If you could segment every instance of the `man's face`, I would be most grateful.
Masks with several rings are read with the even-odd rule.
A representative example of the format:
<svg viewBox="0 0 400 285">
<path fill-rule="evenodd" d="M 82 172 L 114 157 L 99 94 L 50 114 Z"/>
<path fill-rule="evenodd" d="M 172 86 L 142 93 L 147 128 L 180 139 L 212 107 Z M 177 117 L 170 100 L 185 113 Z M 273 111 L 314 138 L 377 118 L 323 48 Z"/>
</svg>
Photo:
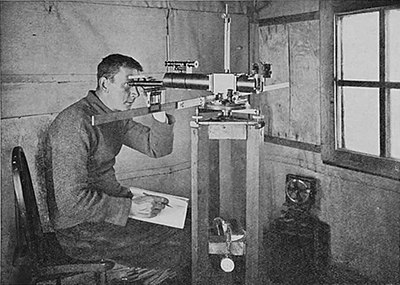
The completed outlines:
<svg viewBox="0 0 400 285">
<path fill-rule="evenodd" d="M 109 93 L 107 97 L 108 97 L 107 104 L 110 109 L 114 111 L 123 111 L 131 109 L 133 103 L 143 92 L 141 88 L 133 87 L 128 86 L 128 76 L 138 75 L 140 73 L 136 70 L 131 68 L 121 67 L 119 72 L 114 76 L 113 80 L 109 80 L 108 89 Z"/>
</svg>

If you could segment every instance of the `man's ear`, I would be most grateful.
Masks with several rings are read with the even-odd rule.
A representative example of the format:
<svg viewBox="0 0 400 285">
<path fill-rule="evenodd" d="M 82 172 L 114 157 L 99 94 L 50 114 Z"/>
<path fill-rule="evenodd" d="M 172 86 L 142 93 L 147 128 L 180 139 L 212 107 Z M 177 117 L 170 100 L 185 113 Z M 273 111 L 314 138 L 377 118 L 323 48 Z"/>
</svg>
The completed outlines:
<svg viewBox="0 0 400 285">
<path fill-rule="evenodd" d="M 103 78 L 102 76 L 99 80 L 99 85 L 100 89 L 104 92 L 107 92 L 108 90 L 108 88 L 109 82 L 107 78 L 103 76 Z"/>
</svg>

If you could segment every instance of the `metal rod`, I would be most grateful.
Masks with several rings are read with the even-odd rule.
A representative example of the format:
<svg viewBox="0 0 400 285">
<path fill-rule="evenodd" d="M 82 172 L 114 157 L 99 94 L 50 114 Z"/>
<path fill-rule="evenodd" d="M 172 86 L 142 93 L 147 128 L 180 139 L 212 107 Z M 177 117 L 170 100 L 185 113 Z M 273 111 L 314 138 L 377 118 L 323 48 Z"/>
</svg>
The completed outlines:
<svg viewBox="0 0 400 285">
<path fill-rule="evenodd" d="M 224 69 L 225 73 L 229 73 L 230 71 L 230 20 L 231 20 L 228 13 L 228 4 L 226 4 L 225 7 L 226 7 L 226 11 L 224 15 L 223 14 L 224 20 Z"/>
<path fill-rule="evenodd" d="M 128 83 L 130 87 L 131 86 L 149 87 L 163 87 L 163 83 L 162 81 L 158 81 L 148 80 L 150 81 L 141 80 L 137 81 L 133 80 Z"/>
</svg>

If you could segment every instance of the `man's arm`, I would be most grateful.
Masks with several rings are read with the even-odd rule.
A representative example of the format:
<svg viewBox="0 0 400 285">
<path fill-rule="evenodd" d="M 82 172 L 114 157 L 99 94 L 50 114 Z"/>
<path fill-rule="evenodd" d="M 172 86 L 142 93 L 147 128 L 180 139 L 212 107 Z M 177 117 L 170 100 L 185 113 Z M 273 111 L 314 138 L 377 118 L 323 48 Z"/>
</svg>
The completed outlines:
<svg viewBox="0 0 400 285">
<path fill-rule="evenodd" d="M 145 126 L 132 120 L 128 120 L 125 126 L 126 131 L 122 143 L 142 153 L 155 158 L 165 156 L 173 152 L 173 142 L 174 138 L 173 129 L 175 121 L 174 117 L 171 115 L 167 115 L 167 122 L 163 123 L 153 118 L 151 127 Z"/>
</svg>

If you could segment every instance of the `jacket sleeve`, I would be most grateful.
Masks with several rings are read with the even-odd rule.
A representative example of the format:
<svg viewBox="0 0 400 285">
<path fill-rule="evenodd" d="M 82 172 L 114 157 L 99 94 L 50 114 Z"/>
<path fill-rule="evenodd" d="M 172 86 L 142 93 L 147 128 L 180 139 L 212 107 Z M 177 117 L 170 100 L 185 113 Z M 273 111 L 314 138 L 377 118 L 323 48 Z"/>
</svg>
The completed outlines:
<svg viewBox="0 0 400 285">
<path fill-rule="evenodd" d="M 82 123 L 70 120 L 64 120 L 49 132 L 51 151 L 53 176 L 54 194 L 57 207 L 55 224 L 56 228 L 63 228 L 70 227 L 85 221 L 93 222 L 104 221 L 119 225 L 125 225 L 129 214 L 131 203 L 131 199 L 122 197 L 112 197 L 102 191 L 98 191 L 91 186 L 88 180 L 88 164 L 90 145 L 90 135 L 84 127 Z"/>
<path fill-rule="evenodd" d="M 156 158 L 168 155 L 173 152 L 173 142 L 174 138 L 173 129 L 175 121 L 174 116 L 167 114 L 168 118 L 168 123 L 161 123 L 153 118 L 152 119 L 152 123 L 150 127 L 145 126 L 132 120 L 126 121 L 125 130 L 123 141 L 123 145 L 124 144 L 150 157 Z"/>
</svg>

